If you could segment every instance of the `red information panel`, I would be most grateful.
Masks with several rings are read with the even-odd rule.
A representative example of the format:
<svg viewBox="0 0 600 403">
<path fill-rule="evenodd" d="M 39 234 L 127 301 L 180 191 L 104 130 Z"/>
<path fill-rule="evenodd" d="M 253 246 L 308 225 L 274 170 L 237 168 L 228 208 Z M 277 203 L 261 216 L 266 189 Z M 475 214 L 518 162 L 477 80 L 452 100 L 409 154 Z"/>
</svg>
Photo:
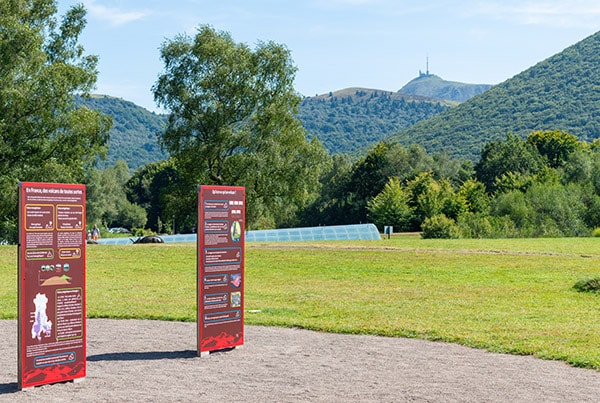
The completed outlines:
<svg viewBox="0 0 600 403">
<path fill-rule="evenodd" d="M 20 350 L 18 359 L 19 389 L 82 378 L 86 376 L 86 356 L 85 255 L 86 251 L 85 210 L 86 190 L 84 185 L 21 182 L 19 186 L 19 326 L 18 334 Z"/>
<path fill-rule="evenodd" d="M 245 187 L 201 186 L 199 191 L 198 268 L 197 286 L 198 290 L 198 354 L 242 345 L 244 332 L 244 253 L 245 231 Z"/>
</svg>

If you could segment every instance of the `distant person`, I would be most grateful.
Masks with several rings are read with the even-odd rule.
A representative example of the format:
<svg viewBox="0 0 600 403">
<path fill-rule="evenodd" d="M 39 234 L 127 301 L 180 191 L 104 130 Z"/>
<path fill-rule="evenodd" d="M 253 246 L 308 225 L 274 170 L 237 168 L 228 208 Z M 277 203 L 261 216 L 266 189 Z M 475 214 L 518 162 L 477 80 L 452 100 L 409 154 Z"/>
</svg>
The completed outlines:
<svg viewBox="0 0 600 403">
<path fill-rule="evenodd" d="M 97 241 L 99 237 L 99 230 L 96 224 L 94 224 L 92 231 L 92 239 L 93 241 Z"/>
</svg>

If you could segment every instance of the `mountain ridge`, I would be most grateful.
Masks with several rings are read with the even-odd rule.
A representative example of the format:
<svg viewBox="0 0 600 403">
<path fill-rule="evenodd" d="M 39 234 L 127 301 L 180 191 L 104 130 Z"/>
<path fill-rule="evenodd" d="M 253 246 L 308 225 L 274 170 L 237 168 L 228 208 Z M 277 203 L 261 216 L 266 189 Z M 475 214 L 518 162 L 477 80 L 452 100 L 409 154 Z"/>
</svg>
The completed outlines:
<svg viewBox="0 0 600 403">
<path fill-rule="evenodd" d="M 475 96 L 486 91 L 493 86 L 489 84 L 471 84 L 445 80 L 434 74 L 426 73 L 422 73 L 417 77 L 410 81 L 401 88 L 398 93 L 417 95 L 428 97 L 453 101 L 461 103 L 466 101 Z"/>
<path fill-rule="evenodd" d="M 130 169 L 134 170 L 149 163 L 166 159 L 167 155 L 161 148 L 159 144 L 159 137 L 166 125 L 168 116 L 152 112 L 130 101 L 108 95 L 94 94 L 87 98 L 76 97 L 77 103 L 99 111 L 112 117 L 113 125 L 109 132 L 109 147 L 106 159 L 98 162 L 97 166 L 101 169 L 114 165 L 119 160 L 126 161 Z"/>
<path fill-rule="evenodd" d="M 299 106 L 297 116 L 308 134 L 308 138 L 317 137 L 330 154 L 352 154 L 380 141 L 401 129 L 438 114 L 455 105 L 454 102 L 408 94 L 402 94 L 391 91 L 352 87 L 325 94 L 304 98 Z"/>
<path fill-rule="evenodd" d="M 536 130 L 564 130 L 576 136 L 583 141 L 591 141 L 600 137 L 600 54 L 600 31 L 544 60 L 473 98 L 426 121 L 419 122 L 389 137 L 403 144 L 419 144 L 432 153 L 446 152 L 451 156 L 476 160 L 485 143 L 503 139 L 509 133 L 523 137 Z"/>
<path fill-rule="evenodd" d="M 378 141 L 408 125 L 434 115 L 459 103 L 410 94 L 403 94 L 392 91 L 359 87 L 353 87 L 334 91 L 312 97 L 305 97 L 299 107 L 298 116 L 308 133 L 309 138 L 318 137 L 330 153 L 352 153 Z M 77 102 L 90 108 L 99 110 L 113 118 L 113 126 L 110 131 L 109 149 L 106 160 L 98 162 L 98 167 L 102 169 L 112 165 L 118 160 L 125 160 L 132 171 L 146 164 L 167 158 L 167 153 L 161 150 L 159 143 L 159 136 L 166 124 L 167 115 L 156 113 L 125 99 L 102 94 L 94 94 L 86 99 L 78 98 Z M 320 112 L 327 114 L 322 120 L 316 119 Z M 353 110 L 344 109 L 345 106 L 350 107 L 351 102 Z M 334 126 L 341 125 L 342 129 L 338 131 Z M 315 108 L 321 111 L 315 114 Z"/>
<path fill-rule="evenodd" d="M 358 153 L 404 128 L 434 116 L 460 103 L 456 101 L 429 97 L 418 93 L 426 91 L 426 87 L 421 86 L 417 93 L 411 94 L 388 90 L 353 87 L 332 91 L 311 97 L 303 97 L 298 110 L 298 117 L 307 131 L 309 138 L 317 137 L 331 154 L 342 153 Z M 112 116 L 113 126 L 110 131 L 109 151 L 106 160 L 98 162 L 98 167 L 102 169 L 112 165 L 118 160 L 125 160 L 130 168 L 134 170 L 149 163 L 165 159 L 169 156 L 160 148 L 159 137 L 166 124 L 167 115 L 156 113 L 125 99 L 101 94 L 93 94 L 89 99 L 78 98 L 77 102 Z M 471 85 L 462 83 L 448 82 L 458 86 Z"/>
</svg>

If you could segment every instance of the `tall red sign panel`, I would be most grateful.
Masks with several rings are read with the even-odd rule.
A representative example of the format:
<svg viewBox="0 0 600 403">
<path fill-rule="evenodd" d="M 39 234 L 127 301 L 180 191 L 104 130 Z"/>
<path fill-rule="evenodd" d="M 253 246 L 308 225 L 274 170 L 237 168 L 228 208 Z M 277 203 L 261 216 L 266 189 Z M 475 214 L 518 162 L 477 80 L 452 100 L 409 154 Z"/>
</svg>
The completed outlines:
<svg viewBox="0 0 600 403">
<path fill-rule="evenodd" d="M 86 376 L 86 308 L 85 303 L 86 253 L 85 206 L 86 194 L 84 185 L 21 182 L 19 186 L 19 299 L 18 336 L 19 340 L 18 383 L 20 389 L 81 378 Z"/>
<path fill-rule="evenodd" d="M 197 303 L 198 309 L 198 354 L 242 345 L 244 340 L 244 274 L 245 210 L 245 187 L 200 186 L 199 193 L 198 238 Z"/>
</svg>

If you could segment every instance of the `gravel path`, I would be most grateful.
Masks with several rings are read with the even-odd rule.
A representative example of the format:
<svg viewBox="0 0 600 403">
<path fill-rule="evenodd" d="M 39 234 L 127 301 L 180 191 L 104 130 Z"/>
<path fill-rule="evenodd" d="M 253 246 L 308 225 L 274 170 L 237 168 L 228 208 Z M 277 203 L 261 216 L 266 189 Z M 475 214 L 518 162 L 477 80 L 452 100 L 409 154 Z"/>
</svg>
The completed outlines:
<svg viewBox="0 0 600 403">
<path fill-rule="evenodd" d="M 196 356 L 195 324 L 157 321 L 88 319 L 88 357 L 86 378 L 77 382 L 49 385 L 18 392 L 17 383 L 17 321 L 0 320 L 0 334 L 2 358 L 0 365 L 0 402 L 114 402 L 118 401 L 191 402 L 240 401 L 249 402 L 326 402 L 408 402 L 573 402 L 600 401 L 600 372 L 575 368 L 560 362 L 546 361 L 528 357 L 496 354 L 452 344 L 411 339 L 329 334 L 296 329 L 245 326 L 245 346 L 231 351 L 215 353 L 202 358 Z"/>
</svg>

